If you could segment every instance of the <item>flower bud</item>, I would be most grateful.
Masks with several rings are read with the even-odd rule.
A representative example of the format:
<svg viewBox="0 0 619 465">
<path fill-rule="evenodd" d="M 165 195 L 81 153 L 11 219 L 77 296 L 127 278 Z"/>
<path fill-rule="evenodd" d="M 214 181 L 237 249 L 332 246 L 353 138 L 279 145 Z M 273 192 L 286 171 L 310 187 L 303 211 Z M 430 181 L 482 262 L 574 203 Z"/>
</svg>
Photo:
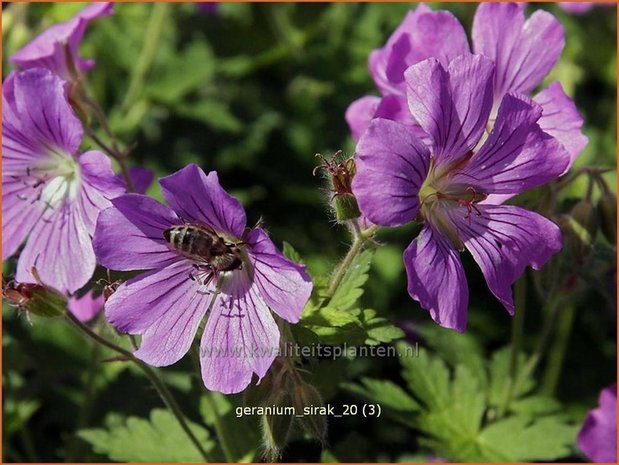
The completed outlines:
<svg viewBox="0 0 619 465">
<path fill-rule="evenodd" d="M 321 168 L 327 176 L 330 184 L 329 192 L 332 192 L 332 200 L 337 220 L 343 222 L 361 217 L 357 201 L 352 191 L 352 181 L 356 173 L 356 166 L 355 159 L 351 157 L 340 161 L 342 152 L 338 151 L 332 158 L 328 160 L 321 154 L 315 155 L 320 159 L 322 163 L 314 169 L 314 173 Z"/>
<path fill-rule="evenodd" d="M 293 403 L 296 412 L 303 412 L 306 407 L 320 407 L 324 405 L 321 395 L 315 387 L 307 383 L 301 382 L 295 386 L 293 394 Z M 325 415 L 303 415 L 303 417 L 297 417 L 302 428 L 306 432 L 322 444 L 326 441 L 327 423 Z"/>
<path fill-rule="evenodd" d="M 589 200 L 583 199 L 578 202 L 572 209 L 570 213 L 573 219 L 585 229 L 588 233 L 590 242 L 594 242 L 598 228 L 598 216 L 595 208 Z"/>
<path fill-rule="evenodd" d="M 582 263 L 591 251 L 597 229 L 597 222 L 596 213 L 590 202 L 586 200 L 580 200 L 572 209 L 569 214 L 562 216 L 559 221 L 559 225 L 564 235 L 564 250 L 572 256 L 578 263 Z"/>
<path fill-rule="evenodd" d="M 611 193 L 605 193 L 599 199 L 596 207 L 600 223 L 600 228 L 603 234 L 608 241 L 613 244 L 616 244 L 617 204 L 617 197 Z"/>
<path fill-rule="evenodd" d="M 24 283 L 16 283 L 12 281 L 3 286 L 3 297 L 12 305 L 20 309 L 41 317 L 45 317 L 49 318 L 63 315 L 67 307 L 67 300 L 65 296 L 49 287 L 40 284 Z"/>
<path fill-rule="evenodd" d="M 292 426 L 294 415 L 287 413 L 285 407 L 290 407 L 291 403 L 290 395 L 285 390 L 275 395 L 272 404 L 274 412 L 280 411 L 284 413 L 275 413 L 271 415 L 262 415 L 261 420 L 262 438 L 264 450 L 264 456 L 267 461 L 274 462 L 280 458 L 282 450 L 287 444 Z"/>
<path fill-rule="evenodd" d="M 361 214 L 356 198 L 351 194 L 343 194 L 337 195 L 334 199 L 334 208 L 336 215 L 337 220 L 341 222 L 358 218 L 362 215 Z"/>
</svg>

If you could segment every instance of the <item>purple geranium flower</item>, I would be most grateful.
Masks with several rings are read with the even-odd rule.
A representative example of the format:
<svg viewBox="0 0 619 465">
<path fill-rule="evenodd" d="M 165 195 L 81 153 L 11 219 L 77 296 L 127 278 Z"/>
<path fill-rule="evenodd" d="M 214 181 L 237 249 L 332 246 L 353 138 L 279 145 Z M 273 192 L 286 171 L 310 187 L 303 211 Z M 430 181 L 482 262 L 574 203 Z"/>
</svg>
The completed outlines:
<svg viewBox="0 0 619 465">
<path fill-rule="evenodd" d="M 537 123 L 542 113 L 541 107 L 527 97 L 510 93 L 503 98 L 492 131 L 487 135 L 487 126 L 493 105 L 493 62 L 486 57 L 466 54 L 451 61 L 447 69 L 437 60 L 432 58 L 410 67 L 405 73 L 409 110 L 431 140 L 429 147 L 414 136 L 405 124 L 385 119 L 374 119 L 357 145 L 357 173 L 353 181 L 353 189 L 362 212 L 376 225 L 397 226 L 414 220 L 426 223 L 420 234 L 405 251 L 404 260 L 408 276 L 408 292 L 442 326 L 463 330 L 467 324 L 468 290 L 459 252 L 468 249 L 481 268 L 490 289 L 510 313 L 514 312 L 511 285 L 529 264 L 538 270 L 561 246 L 561 234 L 555 224 L 537 214 L 515 206 L 496 205 L 489 202 L 491 194 L 514 195 L 559 176 L 569 162 L 569 155 L 560 143 L 542 131 Z"/>
<path fill-rule="evenodd" d="M 614 384 L 601 391 L 599 398 L 599 407 L 588 412 L 578 436 L 577 443 L 582 452 L 593 462 L 598 462 L 617 463 L 617 386 Z"/>
<path fill-rule="evenodd" d="M 95 2 L 82 10 L 70 20 L 50 27 L 13 55 L 10 61 L 24 69 L 35 68 L 39 67 L 48 69 L 54 73 L 68 80 L 72 79 L 72 70 L 87 71 L 94 67 L 95 61 L 91 59 L 83 59 L 78 56 L 78 49 L 89 22 L 101 16 L 113 14 L 113 2 Z"/>
<path fill-rule="evenodd" d="M 104 304 L 104 298 L 102 294 L 95 298 L 92 290 L 91 290 L 79 298 L 75 296 L 68 299 L 68 310 L 82 322 L 87 322 L 93 319 L 99 312 L 103 310 Z"/>
<path fill-rule="evenodd" d="M 383 97 L 364 97 L 351 104 L 345 115 L 354 137 L 358 138 L 368 126 L 372 118 L 384 118 L 402 122 L 419 132 L 419 127 L 406 109 L 404 72 L 409 66 L 433 56 L 446 68 L 451 60 L 460 55 L 470 52 L 465 32 L 456 18 L 448 11 L 433 11 L 421 3 L 416 10 L 410 12 L 382 49 L 375 50 L 370 54 L 369 65 L 372 76 L 381 92 Z M 492 125 L 504 95 L 511 92 L 527 95 L 539 85 L 558 60 L 564 45 L 564 33 L 561 25 L 556 18 L 547 12 L 538 10 L 526 21 L 524 15 L 525 4 L 505 3 L 481 3 L 476 12 L 473 25 L 472 36 L 474 53 L 487 56 L 493 60 L 496 68 L 493 89 L 493 107 L 490 119 Z M 555 82 L 535 96 L 534 100 L 541 105 L 543 111 L 538 123 L 543 130 L 559 140 L 572 156 L 567 169 L 589 141 L 581 132 L 583 121 L 572 100 L 566 95 L 559 82 Z"/>
<path fill-rule="evenodd" d="M 142 335 L 141 346 L 135 355 L 151 365 L 162 366 L 173 364 L 187 353 L 206 314 L 210 312 L 202 335 L 201 350 L 202 377 L 207 388 L 227 393 L 239 392 L 249 384 L 253 373 L 263 377 L 277 354 L 279 346 L 279 330 L 269 308 L 289 322 L 297 322 L 312 290 L 312 284 L 303 267 L 291 261 L 279 252 L 264 230 L 258 227 L 246 229 L 246 217 L 242 205 L 222 189 L 215 171 L 207 175 L 195 165 L 191 165 L 159 181 L 163 194 L 171 209 L 146 196 L 129 194 L 113 199 L 113 206 L 100 214 L 94 244 L 101 265 L 118 270 L 151 270 L 122 284 L 106 303 L 106 316 L 119 331 Z M 182 252 L 170 245 L 170 227 L 185 225 L 213 232 L 229 247 L 235 249 L 240 260 L 227 271 L 218 270 L 212 261 Z"/>
<path fill-rule="evenodd" d="M 123 187 L 112 170 L 110 160 L 102 152 L 92 151 L 80 154 L 79 149 L 84 129 L 68 102 L 66 94 L 66 82 L 47 70 L 38 68 L 10 75 L 3 84 L 2 143 L 2 176 L 3 260 L 16 253 L 21 244 L 27 241 L 18 261 L 16 276 L 18 282 L 37 282 L 31 271 L 35 266 L 43 282 L 63 292 L 74 292 L 85 284 L 93 274 L 96 262 L 91 240 L 99 211 L 110 206 L 109 199 L 123 193 Z"/>
</svg>

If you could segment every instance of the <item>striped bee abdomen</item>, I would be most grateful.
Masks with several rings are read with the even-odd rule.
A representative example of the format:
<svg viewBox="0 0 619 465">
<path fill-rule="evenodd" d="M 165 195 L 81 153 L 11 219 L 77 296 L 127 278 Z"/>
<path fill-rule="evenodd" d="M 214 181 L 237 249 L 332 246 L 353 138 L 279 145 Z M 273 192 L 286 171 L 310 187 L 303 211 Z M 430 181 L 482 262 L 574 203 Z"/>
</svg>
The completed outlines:
<svg viewBox="0 0 619 465">
<path fill-rule="evenodd" d="M 202 227 L 194 225 L 181 225 L 174 226 L 164 231 L 164 238 L 173 249 L 191 258 L 206 260 L 208 261 L 214 255 L 220 254 L 225 252 L 227 248 L 224 243 L 223 239 L 214 232 Z"/>
<path fill-rule="evenodd" d="M 223 271 L 229 271 L 241 267 L 241 260 L 238 249 L 235 244 L 227 244 L 223 238 L 210 228 L 200 225 L 183 224 L 171 227 L 163 232 L 163 236 L 171 249 L 184 256 L 190 259 L 201 262 L 205 262 L 212 266 L 214 270 Z"/>
</svg>

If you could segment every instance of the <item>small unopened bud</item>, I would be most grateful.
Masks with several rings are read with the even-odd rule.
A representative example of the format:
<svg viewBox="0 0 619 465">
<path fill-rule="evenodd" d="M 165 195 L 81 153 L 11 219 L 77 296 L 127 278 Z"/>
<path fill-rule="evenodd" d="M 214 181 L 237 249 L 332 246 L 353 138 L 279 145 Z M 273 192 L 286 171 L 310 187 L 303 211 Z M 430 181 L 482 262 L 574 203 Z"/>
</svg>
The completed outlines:
<svg viewBox="0 0 619 465">
<path fill-rule="evenodd" d="M 596 208 L 599 218 L 600 224 L 600 228 L 604 236 L 610 243 L 615 244 L 617 239 L 616 235 L 617 229 L 616 230 L 617 218 L 617 197 L 611 193 L 604 193 L 597 202 Z"/>
<path fill-rule="evenodd" d="M 310 407 L 310 412 L 314 412 L 324 405 L 321 395 L 315 387 L 309 384 L 303 382 L 295 386 L 293 396 L 294 407 L 296 412 L 304 412 L 306 407 Z M 326 441 L 327 423 L 325 415 L 310 414 L 305 416 L 305 414 L 301 417 L 297 417 L 302 428 L 307 433 L 322 444 Z"/>
<path fill-rule="evenodd" d="M 581 264 L 591 251 L 597 230 L 597 215 L 595 210 L 589 200 L 580 200 L 572 209 L 568 215 L 565 215 L 560 219 L 559 224 L 564 235 L 564 249 L 574 257 Z"/>
<path fill-rule="evenodd" d="M 3 297 L 12 305 L 19 309 L 41 317 L 47 317 L 49 318 L 63 315 L 67 307 L 67 301 L 66 297 L 53 289 L 41 284 L 23 283 L 16 283 L 12 281 L 3 286 Z"/>
<path fill-rule="evenodd" d="M 362 215 L 361 214 L 356 198 L 351 194 L 343 194 L 337 195 L 334 199 L 334 208 L 336 215 L 337 220 L 341 222 L 358 218 Z"/>
<path fill-rule="evenodd" d="M 273 410 L 273 414 L 264 414 L 261 418 L 262 439 L 265 459 L 270 462 L 276 462 L 281 456 L 282 451 L 287 444 L 293 423 L 294 415 L 290 412 L 291 400 L 290 395 L 286 392 L 280 392 L 274 398 L 272 404 Z"/>
<path fill-rule="evenodd" d="M 589 200 L 583 199 L 578 202 L 572 209 L 570 213 L 573 219 L 579 224 L 588 232 L 590 241 L 593 242 L 596 236 L 598 229 L 598 216 L 595 208 Z"/>
<path fill-rule="evenodd" d="M 356 166 L 355 159 L 351 157 L 342 160 L 342 151 L 337 151 L 330 160 L 319 154 L 315 155 L 320 159 L 322 163 L 314 169 L 314 175 L 318 170 L 322 170 L 327 176 L 330 184 L 328 191 L 332 193 L 333 207 L 335 211 L 337 220 L 343 222 L 354 219 L 359 218 L 361 215 L 357 201 L 352 191 L 352 181 L 356 173 Z"/>
</svg>

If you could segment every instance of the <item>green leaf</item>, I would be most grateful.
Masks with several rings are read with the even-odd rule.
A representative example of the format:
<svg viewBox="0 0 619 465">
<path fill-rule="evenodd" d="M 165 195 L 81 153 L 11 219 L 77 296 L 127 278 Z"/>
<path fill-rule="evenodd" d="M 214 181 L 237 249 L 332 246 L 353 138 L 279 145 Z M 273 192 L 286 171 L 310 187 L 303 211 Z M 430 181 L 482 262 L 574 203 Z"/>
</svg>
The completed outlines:
<svg viewBox="0 0 619 465">
<path fill-rule="evenodd" d="M 3 434 L 9 437 L 23 427 L 29 420 L 39 409 L 41 406 L 41 402 L 36 400 L 16 400 L 7 397 L 4 404 L 3 419 Z"/>
<path fill-rule="evenodd" d="M 240 132 L 243 128 L 242 122 L 235 116 L 231 112 L 227 104 L 211 99 L 202 99 L 195 103 L 179 105 L 176 110 L 179 115 L 197 120 L 216 130 L 235 134 Z"/>
<path fill-rule="evenodd" d="M 258 417 L 250 416 L 236 417 L 236 409 L 243 406 L 243 400 L 241 396 L 234 397 L 228 396 L 215 392 L 211 392 L 200 399 L 200 412 L 206 424 L 215 428 L 218 422 L 225 435 L 230 452 L 236 462 L 245 461 L 250 461 L 258 448 L 260 443 L 260 438 Z M 225 461 L 225 456 L 221 448 L 219 441 L 211 453 L 218 462 Z M 247 460 L 248 454 L 253 456 Z M 206 396 L 210 396 L 210 401 Z"/>
<path fill-rule="evenodd" d="M 96 453 L 106 455 L 114 461 L 127 462 L 203 462 L 203 458 L 180 426 L 176 418 L 168 410 L 156 409 L 150 413 L 150 419 L 131 417 L 124 420 L 116 415 L 109 416 L 106 420 L 106 428 L 85 429 L 78 432 L 78 436 L 90 443 Z M 189 426 L 206 451 L 212 450 L 214 444 L 209 438 L 209 432 L 200 426 L 190 422 Z"/>
<path fill-rule="evenodd" d="M 373 250 L 369 249 L 364 251 L 355 258 L 345 274 L 339 286 L 334 294 L 329 301 L 329 306 L 337 309 L 343 311 L 352 307 L 363 293 L 363 287 L 368 278 L 368 274 L 374 252 Z"/>
<path fill-rule="evenodd" d="M 304 324 L 315 327 L 317 334 L 321 335 L 321 328 L 326 328 L 341 327 L 351 323 L 354 323 L 358 321 L 358 316 L 360 312 L 358 309 L 353 311 L 348 312 L 339 310 L 330 306 L 327 306 L 314 311 L 308 317 L 304 319 Z"/>
<path fill-rule="evenodd" d="M 377 316 L 375 310 L 371 309 L 364 309 L 360 316 L 360 326 L 367 335 L 365 340 L 365 344 L 374 345 L 382 343 L 388 343 L 404 336 L 403 330 L 393 325 L 385 318 Z"/>
<path fill-rule="evenodd" d="M 291 244 L 284 240 L 283 245 L 283 252 L 286 257 L 293 261 L 297 263 L 304 264 L 304 262 L 301 256 Z"/>
<path fill-rule="evenodd" d="M 401 329 L 394 326 L 384 318 L 376 316 L 376 312 L 371 309 L 359 309 L 340 311 L 328 306 L 317 310 L 313 306 L 302 319 L 303 325 L 319 336 L 320 342 L 333 345 L 343 344 L 354 345 L 366 344 L 373 345 L 390 342 L 396 339 L 403 337 L 404 333 Z"/>
<path fill-rule="evenodd" d="M 424 325 L 416 329 L 422 336 L 427 345 L 442 356 L 451 366 L 456 366 L 461 364 L 467 366 L 479 381 L 481 386 L 487 385 L 487 374 L 484 353 L 477 339 L 469 333 L 461 333 L 434 325 Z"/>
<path fill-rule="evenodd" d="M 444 361 L 436 357 L 431 356 L 426 350 L 420 350 L 417 357 L 406 356 L 401 358 L 403 369 L 402 375 L 407 382 L 409 388 L 416 397 L 428 410 L 437 410 L 447 408 L 450 402 L 450 389 L 449 387 L 450 379 L 449 371 Z M 407 346 L 401 343 L 398 347 L 401 354 L 407 353 Z"/>
<path fill-rule="evenodd" d="M 508 391 L 510 382 L 510 367 L 511 351 L 510 347 L 506 347 L 494 353 L 490 362 L 489 371 L 490 382 L 489 401 L 490 405 L 495 407 L 501 405 Z M 528 379 L 519 384 L 512 395 L 512 399 L 519 399 L 533 388 L 535 384 L 532 379 Z M 521 370 L 526 362 L 526 358 L 523 354 L 519 354 L 518 361 L 519 370 Z"/>
<path fill-rule="evenodd" d="M 361 384 L 345 383 L 344 388 L 354 393 L 379 404 L 383 407 L 391 408 L 396 411 L 409 412 L 420 410 L 419 404 L 399 386 L 390 381 L 367 378 L 361 378 Z"/>
<path fill-rule="evenodd" d="M 531 396 L 511 403 L 510 407 L 510 411 L 520 415 L 525 418 L 528 417 L 533 418 L 554 413 L 560 412 L 561 408 L 561 404 L 556 399 L 542 395 L 537 395 L 535 396 Z"/>
<path fill-rule="evenodd" d="M 481 379 L 472 371 L 480 369 L 478 362 L 469 363 L 479 357 L 473 345 L 467 343 L 463 346 L 471 352 L 466 357 L 449 354 L 452 360 L 464 360 L 452 369 L 441 359 L 421 349 L 418 357 L 411 356 L 401 357 L 403 375 L 413 396 L 419 403 L 419 409 L 411 413 L 410 424 L 424 435 L 418 439 L 420 444 L 433 450 L 437 455 L 455 461 L 498 462 L 542 460 L 547 461 L 555 460 L 569 455 L 575 440 L 576 430 L 563 415 L 558 414 L 561 405 L 554 399 L 542 396 L 525 396 L 533 387 L 533 380 L 527 380 L 517 389 L 509 411 L 512 415 L 492 422 L 495 403 L 502 401 L 507 386 L 510 358 L 509 349 L 498 350 L 487 364 L 486 373 Z M 362 392 L 374 399 L 380 398 L 379 389 L 372 390 L 366 388 Z M 402 343 L 399 347 L 401 353 L 410 348 Z M 521 368 L 524 361 L 524 355 L 519 362 Z M 484 419 L 488 424 L 482 429 Z M 491 380 L 486 385 L 485 379 Z"/>
<path fill-rule="evenodd" d="M 212 51 L 206 42 L 193 42 L 179 53 L 172 56 L 165 69 L 165 73 L 156 79 L 150 81 L 145 93 L 154 100 L 172 105 L 179 101 L 191 92 L 206 86 L 213 76 L 216 68 L 215 58 Z"/>
<path fill-rule="evenodd" d="M 501 461 L 550 461 L 567 456 L 572 452 L 572 448 L 575 443 L 578 426 L 566 424 L 564 419 L 559 416 L 544 417 L 532 424 L 526 417 L 516 416 L 493 423 L 483 430 L 478 440 L 482 447 L 501 457 Z"/>
</svg>

